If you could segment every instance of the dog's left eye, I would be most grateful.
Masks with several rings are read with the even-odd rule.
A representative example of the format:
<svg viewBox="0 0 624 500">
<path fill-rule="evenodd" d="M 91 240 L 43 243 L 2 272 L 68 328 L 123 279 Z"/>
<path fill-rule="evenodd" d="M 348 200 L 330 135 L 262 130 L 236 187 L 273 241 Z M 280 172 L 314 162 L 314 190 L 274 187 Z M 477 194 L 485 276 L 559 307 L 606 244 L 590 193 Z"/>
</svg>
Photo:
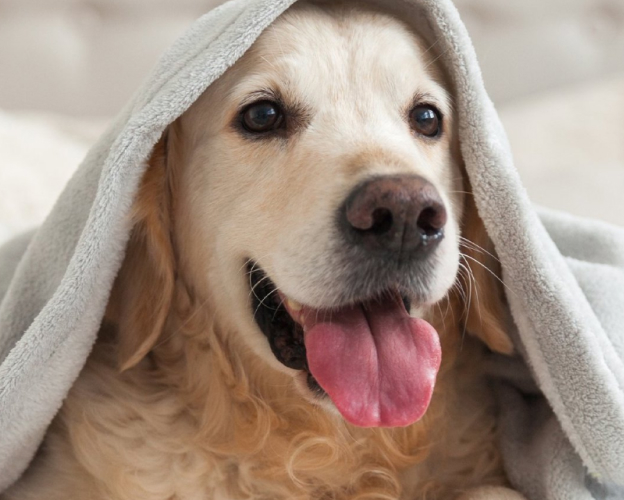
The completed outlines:
<svg viewBox="0 0 624 500">
<path fill-rule="evenodd" d="M 245 130 L 252 133 L 263 133 L 278 129 L 282 126 L 284 120 L 283 113 L 278 104 L 270 101 L 262 101 L 251 104 L 242 111 L 242 123 Z"/>
<path fill-rule="evenodd" d="M 409 119 L 411 128 L 418 133 L 427 137 L 435 137 L 439 135 L 441 130 L 441 116 L 437 109 L 430 105 L 425 104 L 421 104 L 414 107 L 410 112 Z"/>
</svg>

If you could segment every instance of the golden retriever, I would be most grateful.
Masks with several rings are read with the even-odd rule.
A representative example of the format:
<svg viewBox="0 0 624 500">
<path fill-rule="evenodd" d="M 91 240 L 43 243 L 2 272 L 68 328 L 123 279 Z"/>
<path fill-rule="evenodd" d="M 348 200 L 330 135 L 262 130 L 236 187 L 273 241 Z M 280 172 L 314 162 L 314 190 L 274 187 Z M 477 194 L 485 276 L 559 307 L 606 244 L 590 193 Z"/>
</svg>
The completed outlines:
<svg viewBox="0 0 624 500">
<path fill-rule="evenodd" d="M 153 152 L 132 213 L 134 228 L 94 351 L 49 432 L 39 454 L 23 478 L 4 495 L 5 500 L 101 500 L 520 499 L 508 486 L 496 442 L 496 410 L 482 369 L 487 351 L 512 353 L 506 330 L 509 318 L 492 245 L 479 218 L 463 170 L 450 88 L 432 50 L 404 23 L 373 8 L 346 4 L 299 2 L 259 37 L 254 46 L 165 132 Z"/>
</svg>

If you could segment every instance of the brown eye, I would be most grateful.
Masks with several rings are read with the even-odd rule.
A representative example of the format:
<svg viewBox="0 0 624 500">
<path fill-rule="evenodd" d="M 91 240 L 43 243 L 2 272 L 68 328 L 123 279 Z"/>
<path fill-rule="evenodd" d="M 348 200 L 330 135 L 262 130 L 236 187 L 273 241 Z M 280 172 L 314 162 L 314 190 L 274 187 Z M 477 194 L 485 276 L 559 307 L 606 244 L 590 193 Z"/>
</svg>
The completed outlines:
<svg viewBox="0 0 624 500">
<path fill-rule="evenodd" d="M 269 101 L 263 101 L 254 103 L 245 108 L 242 114 L 242 124 L 245 130 L 252 133 L 265 133 L 279 128 L 283 122 L 283 114 L 280 108 L 276 103 Z"/>
<path fill-rule="evenodd" d="M 413 108 L 410 113 L 409 119 L 411 128 L 418 133 L 427 137 L 435 137 L 439 135 L 441 126 L 441 117 L 438 111 L 432 105 L 421 104 Z"/>
</svg>

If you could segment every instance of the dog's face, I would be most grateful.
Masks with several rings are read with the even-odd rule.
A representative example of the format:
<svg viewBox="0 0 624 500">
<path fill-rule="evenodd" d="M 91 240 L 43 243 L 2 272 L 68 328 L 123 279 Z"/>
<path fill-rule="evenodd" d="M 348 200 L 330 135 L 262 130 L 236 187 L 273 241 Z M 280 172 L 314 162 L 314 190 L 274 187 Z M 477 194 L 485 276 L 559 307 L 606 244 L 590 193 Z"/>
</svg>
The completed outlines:
<svg viewBox="0 0 624 500">
<path fill-rule="evenodd" d="M 406 308 L 415 316 L 443 298 L 456 279 L 459 261 L 459 226 L 463 188 L 449 94 L 426 46 L 400 22 L 382 14 L 345 8 L 303 6 L 292 8 L 260 37 L 251 50 L 198 100 L 170 131 L 170 162 L 176 163 L 175 237 L 181 272 L 200 296 L 211 297 L 220 320 L 227 323 L 240 345 L 252 348 L 265 363 L 292 376 L 305 397 L 322 401 L 329 396 L 342 415 L 359 426 L 405 425 L 419 418 L 427 407 L 440 361 L 440 349 L 436 331 L 422 320 L 409 317 Z"/>
</svg>

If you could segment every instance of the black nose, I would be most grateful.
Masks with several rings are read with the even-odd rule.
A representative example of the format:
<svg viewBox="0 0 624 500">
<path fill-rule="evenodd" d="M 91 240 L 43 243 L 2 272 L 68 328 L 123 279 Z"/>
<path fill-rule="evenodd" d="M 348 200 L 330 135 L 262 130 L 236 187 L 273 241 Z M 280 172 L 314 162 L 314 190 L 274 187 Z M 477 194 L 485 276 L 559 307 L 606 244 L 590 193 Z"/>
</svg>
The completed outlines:
<svg viewBox="0 0 624 500">
<path fill-rule="evenodd" d="M 421 253 L 433 249 L 444 238 L 444 227 L 447 221 L 447 213 L 442 200 L 436 188 L 428 181 L 420 176 L 404 175 L 373 178 L 357 187 L 348 197 L 340 212 L 342 230 L 351 242 L 368 250 L 398 255 Z"/>
</svg>

